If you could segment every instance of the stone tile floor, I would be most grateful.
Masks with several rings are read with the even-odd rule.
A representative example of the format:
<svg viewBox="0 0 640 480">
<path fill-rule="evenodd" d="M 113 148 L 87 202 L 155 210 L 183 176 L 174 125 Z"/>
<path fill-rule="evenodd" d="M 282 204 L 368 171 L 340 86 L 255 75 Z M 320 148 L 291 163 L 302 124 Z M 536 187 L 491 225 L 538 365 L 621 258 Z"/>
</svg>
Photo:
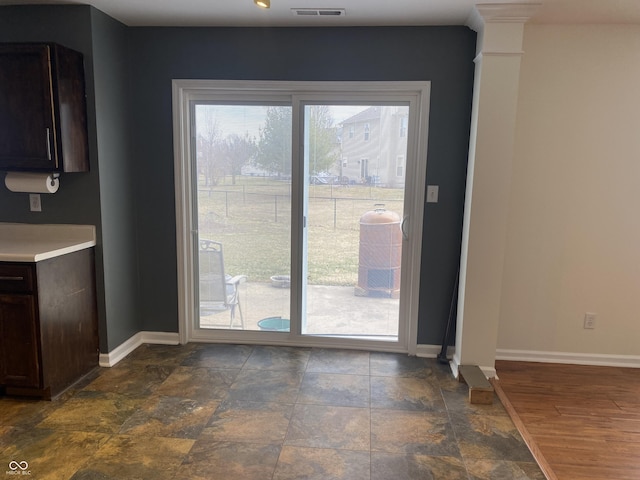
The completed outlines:
<svg viewBox="0 0 640 480">
<path fill-rule="evenodd" d="M 416 479 L 471 480 L 544 480 L 543 475 L 497 397 L 490 406 L 468 404 L 466 386 L 452 378 L 449 368 L 434 360 L 396 354 L 339 350 L 233 345 L 190 344 L 185 346 L 143 345 L 113 368 L 100 368 L 53 402 L 0 398 L 0 474 L 15 479 L 9 464 L 28 462 L 29 478 L 59 480 L 157 480 L 172 479 L 269 480 L 301 479 L 392 480 Z"/>
</svg>

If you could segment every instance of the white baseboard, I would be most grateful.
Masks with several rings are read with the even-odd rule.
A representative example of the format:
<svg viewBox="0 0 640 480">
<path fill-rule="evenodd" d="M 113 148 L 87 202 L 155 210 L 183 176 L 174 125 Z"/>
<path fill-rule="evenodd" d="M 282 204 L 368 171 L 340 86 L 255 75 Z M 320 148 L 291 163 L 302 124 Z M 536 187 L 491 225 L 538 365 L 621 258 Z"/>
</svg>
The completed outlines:
<svg viewBox="0 0 640 480">
<path fill-rule="evenodd" d="M 496 360 L 503 360 L 537 362 L 602 366 L 640 368 L 640 356 L 626 355 L 586 354 L 559 352 L 537 351 L 498 349 L 496 352 Z M 420 357 L 431 358 L 436 358 L 440 352 L 441 347 L 436 345 L 417 345 L 416 355 Z M 460 359 L 455 357 L 455 347 L 450 346 L 447 351 L 447 356 L 450 360 L 450 366 L 453 376 L 457 379 Z M 497 378 L 496 370 L 494 366 L 479 366 L 487 378 Z"/>
<path fill-rule="evenodd" d="M 142 331 L 137 333 L 108 353 L 99 355 L 99 365 L 102 367 L 111 367 L 115 365 L 141 345 L 146 344 L 179 345 L 179 333 L 157 332 Z"/>
<path fill-rule="evenodd" d="M 436 358 L 440 353 L 441 349 L 441 345 L 435 345 L 419 344 L 416 348 L 416 356 L 426 358 Z M 456 348 L 450 346 L 447 350 L 447 357 L 450 358 Z"/>
<path fill-rule="evenodd" d="M 536 362 L 587 365 L 619 367 L 640 368 L 640 356 L 628 355 L 589 354 L 558 352 L 497 349 L 496 354 L 496 360 L 503 360 Z"/>
<path fill-rule="evenodd" d="M 154 344 L 179 345 L 179 333 L 141 331 L 134 335 L 107 354 L 100 354 L 99 364 L 103 367 L 112 367 L 141 345 L 144 344 Z M 441 348 L 439 345 L 418 345 L 416 352 L 417 357 L 430 358 L 435 358 L 439 355 Z M 450 346 L 447 351 L 447 355 L 450 360 L 456 347 Z"/>
<path fill-rule="evenodd" d="M 459 368 L 461 364 L 460 358 L 454 354 L 450 364 L 451 369 L 454 377 L 458 379 L 459 373 Z M 484 366 L 480 365 L 479 367 L 484 374 L 488 379 L 493 378 L 497 378 L 497 374 L 495 366 Z"/>
<path fill-rule="evenodd" d="M 624 355 L 586 354 L 558 352 L 498 349 L 496 353 L 496 360 L 526 361 L 534 362 L 570 364 L 619 367 L 640 368 L 640 356 Z M 179 345 L 179 334 L 170 332 L 159 332 L 143 331 L 137 333 L 107 354 L 99 354 L 99 365 L 103 367 L 112 367 L 132 352 L 142 344 Z M 426 358 L 436 358 L 439 354 L 441 349 L 440 345 L 417 345 L 416 356 Z M 455 347 L 450 346 L 447 351 L 447 356 L 450 360 L 450 365 L 453 375 L 457 378 L 459 364 L 454 355 Z M 479 366 L 488 378 L 496 377 L 495 367 Z"/>
</svg>

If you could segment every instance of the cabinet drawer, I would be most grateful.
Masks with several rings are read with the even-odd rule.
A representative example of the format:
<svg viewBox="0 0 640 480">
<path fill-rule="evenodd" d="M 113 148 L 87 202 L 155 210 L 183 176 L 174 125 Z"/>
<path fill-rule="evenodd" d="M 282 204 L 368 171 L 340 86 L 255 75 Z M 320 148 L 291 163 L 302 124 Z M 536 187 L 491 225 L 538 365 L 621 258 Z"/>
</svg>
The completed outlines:
<svg viewBox="0 0 640 480">
<path fill-rule="evenodd" d="M 2 264 L 0 267 L 0 292 L 32 292 L 34 287 L 33 274 L 33 268 L 27 265 L 20 265 Z"/>
</svg>

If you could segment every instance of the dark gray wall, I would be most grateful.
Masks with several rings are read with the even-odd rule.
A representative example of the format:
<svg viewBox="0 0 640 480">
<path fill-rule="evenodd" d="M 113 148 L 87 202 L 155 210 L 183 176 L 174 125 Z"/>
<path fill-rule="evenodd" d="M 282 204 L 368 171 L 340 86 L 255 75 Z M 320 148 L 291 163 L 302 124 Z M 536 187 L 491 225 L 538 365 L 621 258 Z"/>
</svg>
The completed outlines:
<svg viewBox="0 0 640 480">
<path fill-rule="evenodd" d="M 42 195 L 42 212 L 29 212 L 28 193 L 10 193 L 3 185 L 0 189 L 0 221 L 12 221 L 30 223 L 80 223 L 100 225 L 100 204 L 97 159 L 95 115 L 93 80 L 93 59 L 90 14 L 90 8 L 83 6 L 62 6 L 54 7 L 32 6 L 0 6 L 0 42 L 55 42 L 81 52 L 84 57 L 87 92 L 90 164 L 90 173 L 62 174 L 60 191 L 53 195 Z M 0 174 L 4 185 L 4 172 Z"/>
<path fill-rule="evenodd" d="M 100 207 L 100 198 L 93 61 L 93 48 L 91 30 L 91 8 L 86 6 L 2 6 L 0 10 L 0 42 L 55 42 L 83 53 L 84 60 L 87 102 L 87 113 L 89 137 L 90 173 L 61 174 L 59 191 L 52 195 L 41 194 L 42 212 L 30 212 L 28 194 L 9 192 L 4 186 L 4 173 L 0 172 L 1 185 L 0 190 L 0 222 L 89 224 L 97 226 L 96 266 L 101 350 L 106 346 L 106 324 L 103 263 L 102 225 Z"/>
<path fill-rule="evenodd" d="M 132 143 L 135 165 L 139 272 L 140 278 L 140 311 L 144 313 L 143 330 L 177 331 L 177 295 L 171 92 L 171 79 L 331 80 L 406 80 L 431 80 L 431 96 L 427 177 L 427 183 L 440 185 L 440 200 L 438 204 L 428 204 L 425 213 L 418 344 L 440 344 L 449 309 L 452 286 L 458 268 L 470 123 L 476 34 L 465 27 L 390 27 L 379 28 L 131 28 L 129 32 L 133 131 Z"/>
<path fill-rule="evenodd" d="M 108 352 L 141 329 L 136 302 L 137 294 L 137 261 L 135 257 L 135 237 L 134 206 L 127 127 L 129 115 L 127 104 L 127 27 L 89 6 L 2 6 L 0 10 L 0 42 L 55 42 L 84 53 L 90 160 L 90 173 L 61 174 L 61 188 L 55 195 L 42 195 L 42 213 L 29 212 L 28 194 L 10 192 L 0 185 L 0 222 L 89 224 L 97 226 L 96 269 L 98 296 L 100 347 L 102 352 Z M 0 180 L 4 181 L 4 173 L 0 173 Z"/>
<path fill-rule="evenodd" d="M 458 266 L 469 133 L 476 34 L 465 27 L 355 28 L 128 28 L 92 8 L 84 6 L 0 6 L 0 41 L 54 41 L 80 51 L 85 55 L 90 145 L 90 173 L 62 175 L 62 187 L 57 194 L 43 197 L 43 213 L 29 213 L 27 195 L 0 190 L 0 221 L 35 223 L 86 223 L 98 226 L 97 266 L 101 351 L 109 351 L 140 330 L 177 332 L 177 295 L 171 92 L 172 78 L 286 80 L 431 80 L 431 96 L 427 183 L 440 185 L 440 203 L 426 205 L 422 264 L 420 316 L 418 344 L 439 344 L 449 311 L 451 290 Z"/>
<path fill-rule="evenodd" d="M 105 309 L 108 322 L 106 333 L 101 339 L 101 351 L 110 351 L 141 330 L 142 324 L 137 306 L 138 292 L 134 184 L 129 141 L 130 137 L 127 58 L 128 50 L 127 27 L 92 7 L 91 13 L 97 141 L 99 172 L 105 294 L 106 300 Z"/>
</svg>

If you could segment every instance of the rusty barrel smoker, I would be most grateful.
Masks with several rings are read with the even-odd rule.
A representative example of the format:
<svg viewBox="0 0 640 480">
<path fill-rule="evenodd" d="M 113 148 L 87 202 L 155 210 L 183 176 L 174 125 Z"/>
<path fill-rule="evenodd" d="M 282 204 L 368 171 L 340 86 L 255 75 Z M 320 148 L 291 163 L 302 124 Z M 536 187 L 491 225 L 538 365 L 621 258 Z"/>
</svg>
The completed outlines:
<svg viewBox="0 0 640 480">
<path fill-rule="evenodd" d="M 377 204 L 374 210 L 366 212 L 360 219 L 360 230 L 358 284 L 355 288 L 355 296 L 361 296 L 399 298 L 400 286 L 402 244 L 401 217 L 396 213 L 385 209 Z"/>
</svg>

